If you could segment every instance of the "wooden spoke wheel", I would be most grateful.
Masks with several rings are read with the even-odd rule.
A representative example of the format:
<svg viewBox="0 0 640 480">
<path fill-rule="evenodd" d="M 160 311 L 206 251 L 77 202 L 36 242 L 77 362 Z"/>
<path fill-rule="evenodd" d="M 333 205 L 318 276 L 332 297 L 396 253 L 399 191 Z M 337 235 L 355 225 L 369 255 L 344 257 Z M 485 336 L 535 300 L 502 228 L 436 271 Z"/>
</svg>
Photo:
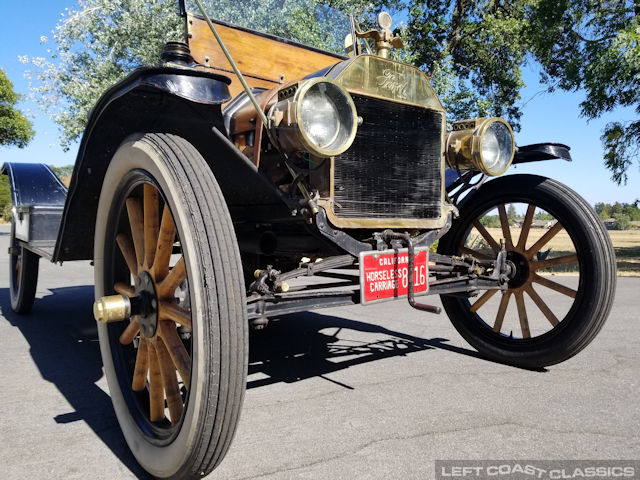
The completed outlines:
<svg viewBox="0 0 640 480">
<path fill-rule="evenodd" d="M 504 245 L 512 272 L 505 292 L 489 290 L 469 299 L 448 295 L 442 297 L 443 305 L 453 324 L 465 339 L 480 352 L 498 361 L 530 368 L 537 368 L 564 361 L 577 353 L 593 340 L 607 318 L 614 297 L 616 273 L 613 249 L 608 235 L 597 215 L 583 199 L 564 185 L 546 178 L 532 175 L 512 175 L 493 180 L 465 199 L 460 207 L 460 217 L 439 244 L 439 253 L 470 255 L 482 260 L 493 259 Z"/>
<path fill-rule="evenodd" d="M 96 298 L 117 293 L 130 298 L 136 305 L 135 314 L 130 320 L 99 325 L 100 347 L 115 411 L 128 444 L 139 463 L 150 473 L 161 478 L 200 478 L 210 472 L 223 458 L 230 444 L 239 416 L 246 380 L 247 324 L 241 264 L 232 225 L 226 205 L 210 169 L 197 151 L 185 140 L 171 135 L 141 134 L 130 138 L 119 147 L 107 170 L 99 202 L 94 248 L 96 288 Z"/>
<path fill-rule="evenodd" d="M 39 256 L 22 246 L 15 236 L 15 226 L 12 219 L 11 227 L 9 252 L 10 256 L 9 266 L 10 294 L 11 307 L 13 311 L 20 314 L 24 314 L 29 312 L 33 305 L 37 286 L 39 263 Z"/>
</svg>

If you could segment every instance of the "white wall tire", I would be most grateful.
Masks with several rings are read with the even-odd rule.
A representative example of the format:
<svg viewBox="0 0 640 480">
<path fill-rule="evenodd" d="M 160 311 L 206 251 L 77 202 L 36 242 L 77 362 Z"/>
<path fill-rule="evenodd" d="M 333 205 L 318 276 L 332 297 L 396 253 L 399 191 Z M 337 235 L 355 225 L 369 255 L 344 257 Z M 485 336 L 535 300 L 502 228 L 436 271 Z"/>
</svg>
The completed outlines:
<svg viewBox="0 0 640 480">
<path fill-rule="evenodd" d="M 152 367 L 143 390 L 133 391 L 130 381 L 137 376 L 131 360 L 132 350 L 136 362 L 140 344 L 163 340 L 162 345 L 168 345 L 163 338 L 146 338 L 141 331 L 129 346 L 121 346 L 119 339 L 128 324 L 100 324 L 98 330 L 104 367 L 115 411 L 128 445 L 141 466 L 158 478 L 200 478 L 214 469 L 226 454 L 235 431 L 244 394 L 247 366 L 247 324 L 241 264 L 232 224 L 223 197 L 211 171 L 195 148 L 182 138 L 164 134 L 138 134 L 128 138 L 117 150 L 106 173 L 100 197 L 96 226 L 94 248 L 96 298 L 113 293 L 135 277 L 126 267 L 123 251 L 116 239 L 120 235 L 131 236 L 133 221 L 127 210 L 126 200 L 136 201 L 142 193 L 143 208 L 148 208 L 147 191 L 156 190 L 161 210 L 166 205 L 174 223 L 177 245 L 184 260 L 188 297 L 190 330 L 180 326 L 178 331 L 189 336 L 188 340 L 181 339 L 190 360 L 189 373 L 183 375 L 175 362 L 170 364 L 177 369 L 182 407 L 175 416 L 170 410 L 168 419 L 158 419 L 157 387 L 153 386 Z M 168 389 L 165 385 L 162 406 L 171 404 Z M 154 277 L 155 288 L 160 291 L 160 277 Z M 153 268 L 138 265 L 138 270 L 148 270 L 153 275 Z M 166 320 L 158 313 L 158 326 Z M 179 323 L 171 323 L 175 335 Z"/>
</svg>

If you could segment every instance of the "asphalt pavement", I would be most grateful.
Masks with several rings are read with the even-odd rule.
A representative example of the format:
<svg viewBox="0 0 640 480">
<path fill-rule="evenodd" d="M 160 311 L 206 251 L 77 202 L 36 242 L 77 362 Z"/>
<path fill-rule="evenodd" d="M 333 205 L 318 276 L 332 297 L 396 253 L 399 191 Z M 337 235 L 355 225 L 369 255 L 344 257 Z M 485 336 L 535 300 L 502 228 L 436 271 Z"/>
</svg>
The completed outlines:
<svg viewBox="0 0 640 480">
<path fill-rule="evenodd" d="M 413 310 L 403 302 L 329 309 L 283 317 L 258 334 L 252 334 L 248 386 L 241 422 L 228 456 L 209 479 L 433 479 L 435 459 L 640 459 L 640 353 L 637 346 L 640 338 L 640 278 L 618 278 L 616 301 L 609 320 L 596 340 L 575 358 L 542 371 L 527 371 L 483 360 L 461 338 L 444 315 L 430 315 Z M 16 316 L 9 307 L 7 254 L 0 256 L 0 472 L 2 479 L 122 479 L 146 477 L 126 447 L 113 412 L 102 368 L 92 312 L 93 272 L 88 262 L 71 262 L 60 267 L 41 260 L 38 298 L 29 316 Z M 7 252 L 8 227 L 0 227 L 0 251 Z"/>
</svg>

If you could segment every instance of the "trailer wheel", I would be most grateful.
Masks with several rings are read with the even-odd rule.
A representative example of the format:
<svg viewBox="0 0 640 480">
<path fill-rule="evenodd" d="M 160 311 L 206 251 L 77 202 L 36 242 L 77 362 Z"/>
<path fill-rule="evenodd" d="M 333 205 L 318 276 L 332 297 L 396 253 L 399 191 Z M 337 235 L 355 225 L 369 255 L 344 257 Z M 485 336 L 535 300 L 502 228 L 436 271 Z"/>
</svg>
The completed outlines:
<svg viewBox="0 0 640 480">
<path fill-rule="evenodd" d="M 104 367 L 115 411 L 127 443 L 140 465 L 155 477 L 188 479 L 204 477 L 221 462 L 229 447 L 238 421 L 246 382 L 248 340 L 245 298 L 241 263 L 232 223 L 219 187 L 211 171 L 197 150 L 182 138 L 165 134 L 137 134 L 127 139 L 116 152 L 107 170 L 99 200 L 94 247 L 96 298 L 117 293 L 131 297 L 144 298 L 148 308 L 127 322 L 99 323 L 98 331 Z"/>
<path fill-rule="evenodd" d="M 454 327 L 478 351 L 497 361 L 528 368 L 538 368 L 559 363 L 575 355 L 587 346 L 601 329 L 610 311 L 615 294 L 616 274 L 615 256 L 608 233 L 592 208 L 579 196 L 565 185 L 550 179 L 533 175 L 509 175 L 486 183 L 475 193 L 466 198 L 460 208 L 460 217 L 439 243 L 438 253 L 471 255 L 479 259 L 494 259 L 503 240 L 512 271 L 507 290 L 502 294 L 497 290 L 487 290 L 477 297 L 468 299 L 453 295 L 442 295 L 442 303 Z M 523 216 L 522 227 L 513 231 L 508 216 L 509 206 L 515 203 Z M 535 229 L 534 216 L 547 223 Z M 497 222 L 496 228 L 485 227 L 492 219 Z"/>
<path fill-rule="evenodd" d="M 34 302 L 38 278 L 39 260 L 39 256 L 27 249 L 16 240 L 15 233 L 15 225 L 13 219 L 11 223 L 10 245 L 9 249 L 10 257 L 9 265 L 10 293 L 11 309 L 18 314 L 27 314 L 31 309 Z"/>
</svg>

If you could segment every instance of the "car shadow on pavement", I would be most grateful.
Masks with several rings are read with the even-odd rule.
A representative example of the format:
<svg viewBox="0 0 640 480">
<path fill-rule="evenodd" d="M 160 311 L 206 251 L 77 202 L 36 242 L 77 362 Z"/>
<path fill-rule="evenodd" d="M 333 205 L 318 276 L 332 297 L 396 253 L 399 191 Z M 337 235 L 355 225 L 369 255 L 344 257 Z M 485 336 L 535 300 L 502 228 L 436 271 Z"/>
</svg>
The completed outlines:
<svg viewBox="0 0 640 480">
<path fill-rule="evenodd" d="M 0 311 L 13 327 L 18 328 L 30 346 L 30 353 L 43 378 L 54 384 L 74 410 L 68 413 L 66 405 L 61 405 L 61 412 L 53 419 L 60 424 L 83 420 L 133 474 L 142 479 L 151 478 L 137 463 L 127 446 L 118 424 L 109 395 L 96 385 L 103 375 L 96 325 L 92 315 L 93 285 L 50 289 L 52 294 L 36 300 L 31 313 L 27 315 L 17 315 L 10 309 L 8 288 L 0 289 Z M 390 330 L 378 325 L 317 313 L 305 312 L 286 316 L 271 322 L 265 330 L 252 333 L 250 339 L 249 374 L 260 373 L 262 378 L 248 381 L 247 388 L 254 388 L 281 382 L 290 383 L 314 377 L 319 377 L 348 389 L 354 388 L 325 376 L 330 373 L 369 362 L 430 349 L 439 349 L 483 359 L 476 351 L 447 344 L 448 340 L 441 338 L 425 339 Z M 370 338 L 374 333 L 375 341 L 351 341 L 339 337 L 342 330 L 351 330 Z"/>
<path fill-rule="evenodd" d="M 74 410 L 70 413 L 66 404 L 60 404 L 60 413 L 53 418 L 59 424 L 84 421 L 113 453 L 133 474 L 142 479 L 152 479 L 137 463 L 130 451 L 120 430 L 109 395 L 95 384 L 103 375 L 96 325 L 92 315 L 93 285 L 51 289 L 52 294 L 36 300 L 32 311 L 27 315 L 17 315 L 10 308 L 8 288 L 0 289 L 0 307 L 2 314 L 14 327 L 18 328 L 30 345 L 30 353 L 43 378 L 54 384 Z"/>
<path fill-rule="evenodd" d="M 305 312 L 284 316 L 279 320 L 273 321 L 263 330 L 252 332 L 249 356 L 249 375 L 260 373 L 259 379 L 253 380 L 249 378 L 247 388 L 253 388 L 280 382 L 290 383 L 314 377 L 319 377 L 349 389 L 353 387 L 328 378 L 324 375 L 365 363 L 431 349 L 439 349 L 473 357 L 483 359 L 476 351 L 447 344 L 448 339 L 440 338 L 425 339 L 390 330 L 379 325 L 311 312 Z M 353 330 L 359 338 L 375 336 L 374 341 L 357 341 L 341 339 L 339 334 L 344 330 Z"/>
</svg>

